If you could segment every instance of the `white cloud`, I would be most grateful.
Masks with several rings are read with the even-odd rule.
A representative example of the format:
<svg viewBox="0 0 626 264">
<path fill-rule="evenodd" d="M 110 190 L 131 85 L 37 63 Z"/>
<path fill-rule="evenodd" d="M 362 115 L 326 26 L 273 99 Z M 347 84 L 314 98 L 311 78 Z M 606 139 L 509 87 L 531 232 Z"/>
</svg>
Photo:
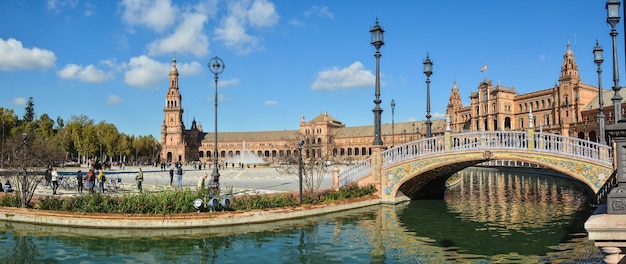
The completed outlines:
<svg viewBox="0 0 626 264">
<path fill-rule="evenodd" d="M 19 97 L 13 99 L 13 103 L 16 105 L 25 105 L 27 101 L 25 98 Z"/>
<path fill-rule="evenodd" d="M 78 4 L 78 0 L 48 0 L 47 3 L 47 8 L 54 11 L 58 13 L 62 11 L 62 9 L 68 8 L 73 8 Z"/>
<path fill-rule="evenodd" d="M 251 25 L 258 27 L 271 27 L 275 25 L 278 21 L 279 17 L 276 11 L 275 5 L 269 1 L 263 0 L 256 0 L 252 5 L 248 11 L 247 15 Z"/>
<path fill-rule="evenodd" d="M 132 86 L 144 88 L 155 88 L 161 81 L 169 78 L 169 72 L 171 67 L 171 63 L 162 63 L 144 55 L 131 58 L 127 65 L 125 65 L 128 70 L 126 72 L 124 82 Z M 190 63 L 178 63 L 176 64 L 179 74 L 185 76 L 200 74 L 202 73 L 202 66 L 197 62 L 192 62 Z"/>
<path fill-rule="evenodd" d="M 239 79 L 235 78 L 233 79 L 226 79 L 222 80 L 220 79 L 218 83 L 219 86 L 222 87 L 230 86 L 234 86 L 239 84 Z"/>
<path fill-rule="evenodd" d="M 332 13 L 328 10 L 328 7 L 324 6 L 314 6 L 309 9 L 305 11 L 305 16 L 309 17 L 314 16 L 325 18 L 324 17 L 331 19 L 331 20 L 335 18 L 334 17 Z"/>
<path fill-rule="evenodd" d="M 107 104 L 112 105 L 118 105 L 122 103 L 124 101 L 117 95 L 112 94 L 107 97 Z"/>
<path fill-rule="evenodd" d="M 252 35 L 247 32 L 247 27 L 263 28 L 275 26 L 278 21 L 279 17 L 274 4 L 265 0 L 259 0 L 249 1 L 243 0 L 241 1 L 234 1 L 229 4 L 228 8 L 229 12 L 227 16 L 221 19 L 220 26 L 214 30 L 216 40 L 223 41 L 227 47 L 233 49 L 239 54 L 247 54 L 254 50 L 260 49 L 259 43 L 260 39 L 259 37 Z"/>
<path fill-rule="evenodd" d="M 369 87 L 373 86 L 375 82 L 375 76 L 369 71 L 365 70 L 361 62 L 358 61 L 347 67 L 340 69 L 334 66 L 332 69 L 324 71 L 318 73 L 316 80 L 312 83 L 312 90 L 332 90 L 338 88 L 346 88 Z"/>
<path fill-rule="evenodd" d="M 268 101 L 264 101 L 263 104 L 266 105 L 270 106 L 277 105 L 278 103 L 277 101 L 273 100 L 266 100 Z"/>
<path fill-rule="evenodd" d="M 63 69 L 57 72 L 57 76 L 63 79 L 74 79 L 79 80 L 85 82 L 96 83 L 105 81 L 113 78 L 114 76 L 112 72 L 106 72 L 102 70 L 98 69 L 93 65 L 89 65 L 85 67 L 81 65 L 71 64 L 67 64 Z"/>
<path fill-rule="evenodd" d="M 177 8 L 173 6 L 170 0 L 123 0 L 120 5 L 123 10 L 122 18 L 124 21 L 132 26 L 137 25 L 142 25 L 157 32 L 162 32 L 175 23 Z"/>
<path fill-rule="evenodd" d="M 10 38 L 6 41 L 0 38 L 0 62 L 0 70 L 9 71 L 19 69 L 31 70 L 36 68 L 45 69 L 50 68 L 55 66 L 56 58 L 54 52 L 37 48 L 33 48 L 31 49 L 23 47 L 21 42 L 15 39 Z"/>
<path fill-rule="evenodd" d="M 446 118 L 446 114 L 444 113 L 442 113 L 436 112 L 432 114 L 432 118 L 435 119 L 444 119 Z"/>
<path fill-rule="evenodd" d="M 189 53 L 195 56 L 200 57 L 206 56 L 208 53 L 209 42 L 207 37 L 204 33 L 203 27 L 207 20 L 207 15 L 198 13 L 188 13 L 183 15 L 183 20 L 177 27 L 174 33 L 167 37 L 154 41 L 148 45 L 148 55 L 155 56 L 166 54 L 174 54 Z"/>
</svg>

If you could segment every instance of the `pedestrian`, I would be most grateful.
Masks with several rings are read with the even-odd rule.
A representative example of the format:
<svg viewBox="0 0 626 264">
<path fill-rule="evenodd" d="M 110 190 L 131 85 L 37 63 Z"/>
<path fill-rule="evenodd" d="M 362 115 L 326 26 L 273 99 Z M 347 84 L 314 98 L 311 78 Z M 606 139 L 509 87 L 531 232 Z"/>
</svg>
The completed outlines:
<svg viewBox="0 0 626 264">
<path fill-rule="evenodd" d="M 82 171 L 80 170 L 78 170 L 77 175 L 78 191 L 79 194 L 82 194 L 83 188 L 84 187 L 83 182 L 83 178 Z"/>
<path fill-rule="evenodd" d="M 182 188 L 182 177 L 183 173 L 184 173 L 182 168 L 182 164 L 178 163 L 177 166 L 176 174 L 177 176 L 178 188 Z"/>
<path fill-rule="evenodd" d="M 99 172 L 97 179 L 98 188 L 101 193 L 104 193 L 104 184 L 106 180 L 106 175 L 105 177 L 104 170 L 102 169 L 100 169 Z"/>
<path fill-rule="evenodd" d="M 88 188 L 90 193 L 94 193 L 95 182 L 96 178 L 93 168 L 90 168 L 86 175 L 86 180 L 88 184 Z"/>
<path fill-rule="evenodd" d="M 11 186 L 10 181 L 7 179 L 6 183 L 4 185 L 4 192 L 13 192 L 13 190 Z M 1 181 L 0 183 L 1 185 Z"/>
<path fill-rule="evenodd" d="M 57 193 L 58 185 L 59 175 L 56 168 L 53 168 L 51 174 L 52 190 L 53 188 L 53 195 L 56 195 Z"/>
<path fill-rule="evenodd" d="M 143 173 L 141 168 L 138 169 L 138 174 L 136 175 L 137 187 L 140 193 L 142 192 L 142 183 L 144 179 Z"/>
<path fill-rule="evenodd" d="M 208 177 L 207 173 L 203 173 L 205 174 L 199 178 L 198 181 L 197 186 L 198 190 L 201 190 L 205 188 L 205 181 L 207 178 Z"/>
<path fill-rule="evenodd" d="M 48 167 L 46 170 L 44 178 L 45 180 L 45 185 L 44 183 L 45 188 L 50 188 L 51 182 L 51 177 L 52 179 L 51 172 L 51 167 Z"/>
<path fill-rule="evenodd" d="M 170 186 L 172 186 L 173 182 L 174 171 L 173 166 L 170 165 L 169 175 L 170 177 Z"/>
</svg>

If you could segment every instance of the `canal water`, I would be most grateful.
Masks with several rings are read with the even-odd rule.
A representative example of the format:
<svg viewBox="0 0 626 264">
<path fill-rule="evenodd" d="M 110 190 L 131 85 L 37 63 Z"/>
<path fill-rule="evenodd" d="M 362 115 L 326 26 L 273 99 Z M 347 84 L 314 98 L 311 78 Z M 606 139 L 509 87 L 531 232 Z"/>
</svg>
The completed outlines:
<svg viewBox="0 0 626 264">
<path fill-rule="evenodd" d="M 463 171 L 446 192 L 444 199 L 418 200 L 405 204 L 376 206 L 327 215 L 297 220 L 235 227 L 157 230 L 152 231 L 138 230 L 81 229 L 0 222 L 0 263 L 592 263 L 602 263 L 602 252 L 588 240 L 583 225 L 593 210 L 581 185 L 568 179 L 550 176 L 496 171 L 492 169 L 473 169 Z"/>
</svg>

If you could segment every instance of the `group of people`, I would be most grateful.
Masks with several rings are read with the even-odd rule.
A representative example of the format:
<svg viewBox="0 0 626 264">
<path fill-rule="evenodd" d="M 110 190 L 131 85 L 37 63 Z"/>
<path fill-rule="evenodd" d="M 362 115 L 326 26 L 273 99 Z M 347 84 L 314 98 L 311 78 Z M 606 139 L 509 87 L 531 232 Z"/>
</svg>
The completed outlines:
<svg viewBox="0 0 626 264">
<path fill-rule="evenodd" d="M 86 180 L 88 189 L 90 193 L 95 193 L 96 186 L 99 192 L 104 192 L 104 182 L 106 181 L 106 177 L 104 173 L 104 168 L 97 171 L 92 168 L 91 167 L 84 177 L 82 171 L 83 170 L 78 170 L 76 175 L 77 185 L 77 190 L 79 194 L 83 194 L 84 184 Z M 59 182 L 64 178 L 58 173 L 57 168 L 48 168 L 44 176 L 45 181 L 44 186 L 47 188 L 52 188 L 53 195 L 56 195 L 59 186 Z"/>
<path fill-rule="evenodd" d="M 78 193 L 82 195 L 85 181 L 87 184 L 87 188 L 90 193 L 95 193 L 96 191 L 103 193 L 105 192 L 104 184 L 106 181 L 106 177 L 103 169 L 97 170 L 91 167 L 84 176 L 81 170 L 77 171 L 76 176 Z M 45 188 L 52 188 L 53 195 L 57 194 L 59 183 L 63 178 L 54 166 L 47 169 L 44 177 L 45 181 Z M 170 186 L 172 186 L 175 174 L 177 179 L 177 186 L 182 189 L 182 177 L 184 173 L 182 163 L 178 162 L 170 166 L 169 174 L 170 178 Z M 135 179 L 137 183 L 137 188 L 140 193 L 143 192 L 143 188 L 144 174 L 141 168 L 139 167 Z M 213 176 L 209 184 L 215 194 L 219 188 L 219 181 Z M 206 173 L 198 180 L 198 188 L 205 188 L 205 180 L 209 177 Z"/>
<path fill-rule="evenodd" d="M 9 192 L 13 192 L 13 189 L 9 180 L 7 179 L 2 189 L 0 189 L 0 191 Z M 1 183 L 0 181 L 0 185 L 2 185 Z"/>
</svg>

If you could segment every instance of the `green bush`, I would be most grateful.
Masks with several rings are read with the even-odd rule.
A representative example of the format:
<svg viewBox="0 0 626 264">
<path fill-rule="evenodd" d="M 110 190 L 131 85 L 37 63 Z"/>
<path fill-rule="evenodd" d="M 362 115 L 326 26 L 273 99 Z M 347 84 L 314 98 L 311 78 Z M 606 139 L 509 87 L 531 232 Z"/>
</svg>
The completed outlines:
<svg viewBox="0 0 626 264">
<path fill-rule="evenodd" d="M 45 210 L 65 211 L 88 213 L 148 214 L 175 214 L 196 212 L 193 206 L 194 200 L 198 198 L 206 198 L 207 189 L 198 191 L 186 190 L 170 190 L 158 193 L 125 194 L 121 196 L 113 196 L 103 195 L 99 193 L 65 198 L 58 196 L 44 196 L 34 208 Z M 295 207 L 299 205 L 299 198 L 290 193 L 278 193 L 267 195 L 245 195 L 231 197 L 231 208 L 215 208 L 216 211 L 227 210 L 249 210 L 288 207 Z M 376 192 L 376 188 L 372 185 L 363 187 L 353 184 L 336 191 L 329 191 L 316 196 L 303 196 L 303 204 L 316 204 L 367 196 Z M 16 195 L 8 195 L 0 198 L 0 206 L 7 206 L 20 207 L 20 202 Z M 207 211 L 210 209 L 202 207 L 200 211 Z"/>
<path fill-rule="evenodd" d="M 0 198 L 0 206 L 13 207 L 21 207 L 21 201 L 19 195 L 15 194 L 7 194 L 1 197 Z"/>
</svg>

